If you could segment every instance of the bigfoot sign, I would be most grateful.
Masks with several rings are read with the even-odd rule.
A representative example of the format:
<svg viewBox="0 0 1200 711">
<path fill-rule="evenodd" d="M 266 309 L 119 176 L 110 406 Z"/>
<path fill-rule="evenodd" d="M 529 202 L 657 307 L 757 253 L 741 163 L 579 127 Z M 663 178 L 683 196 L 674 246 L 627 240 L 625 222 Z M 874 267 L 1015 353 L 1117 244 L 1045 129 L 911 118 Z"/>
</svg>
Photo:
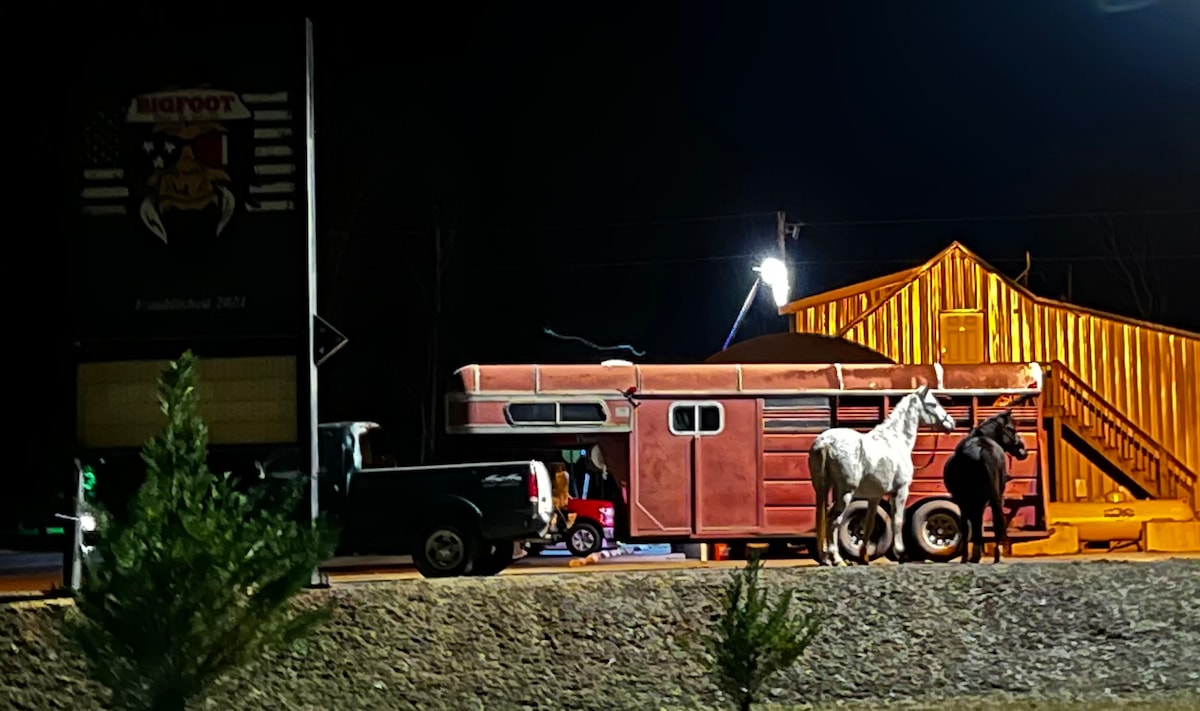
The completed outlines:
<svg viewBox="0 0 1200 711">
<path fill-rule="evenodd" d="M 308 83 L 305 36 L 301 28 L 228 32 L 226 58 L 203 62 L 203 73 L 185 61 L 157 60 L 174 54 L 143 45 L 102 54 L 81 105 L 76 199 L 78 220 L 73 231 L 72 260 L 81 298 L 75 301 L 75 338 L 235 338 L 302 335 L 307 297 L 309 231 L 307 181 Z M 143 58 L 156 57 L 148 69 Z"/>
</svg>

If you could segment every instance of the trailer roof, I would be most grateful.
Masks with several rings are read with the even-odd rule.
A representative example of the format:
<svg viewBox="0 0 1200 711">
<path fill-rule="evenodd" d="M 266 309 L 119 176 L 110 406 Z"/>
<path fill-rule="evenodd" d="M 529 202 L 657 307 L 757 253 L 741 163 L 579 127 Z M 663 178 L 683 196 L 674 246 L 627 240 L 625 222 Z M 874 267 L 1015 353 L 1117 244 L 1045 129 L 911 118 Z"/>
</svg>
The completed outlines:
<svg viewBox="0 0 1200 711">
<path fill-rule="evenodd" d="M 910 391 L 926 384 L 939 391 L 1028 391 L 1041 389 L 1042 369 L 1037 363 L 964 365 L 798 364 L 726 364 L 642 365 L 616 361 L 603 364 L 573 364 L 467 365 L 454 372 L 465 394 L 543 394 L 566 395 L 632 393 L 643 395 L 658 394 L 820 392 L 889 392 Z"/>
</svg>

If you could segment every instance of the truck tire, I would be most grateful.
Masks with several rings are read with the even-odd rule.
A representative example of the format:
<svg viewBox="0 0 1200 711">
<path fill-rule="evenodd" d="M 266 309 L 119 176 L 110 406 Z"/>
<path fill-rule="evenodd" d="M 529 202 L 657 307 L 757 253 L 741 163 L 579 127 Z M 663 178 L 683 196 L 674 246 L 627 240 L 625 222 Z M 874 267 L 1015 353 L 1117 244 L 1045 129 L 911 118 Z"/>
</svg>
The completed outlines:
<svg viewBox="0 0 1200 711">
<path fill-rule="evenodd" d="M 472 566 L 471 575 L 480 576 L 492 576 L 498 574 L 511 565 L 514 559 L 514 543 L 510 541 L 484 541 L 479 553 Z"/>
<path fill-rule="evenodd" d="M 906 526 L 910 551 L 923 559 L 940 562 L 952 560 L 959 553 L 964 531 L 958 506 L 951 501 L 942 499 L 931 499 L 922 502 L 909 511 Z"/>
<path fill-rule="evenodd" d="M 568 530 L 565 541 L 567 548 L 573 556 L 584 557 L 602 550 L 604 543 L 603 533 L 599 526 L 589 520 L 578 521 Z"/>
<path fill-rule="evenodd" d="M 860 553 L 859 537 L 867 506 L 867 501 L 855 500 L 847 508 L 847 512 L 842 524 L 837 531 L 837 543 L 844 558 L 861 562 Z M 881 506 L 877 511 L 869 553 L 871 560 L 878 560 L 891 550 L 894 538 L 891 515 Z"/>
<path fill-rule="evenodd" d="M 478 536 L 467 527 L 459 523 L 451 523 L 447 522 L 426 526 L 418 536 L 412 548 L 412 555 L 416 568 L 425 578 L 437 578 L 462 576 L 470 572 L 480 549 Z"/>
</svg>

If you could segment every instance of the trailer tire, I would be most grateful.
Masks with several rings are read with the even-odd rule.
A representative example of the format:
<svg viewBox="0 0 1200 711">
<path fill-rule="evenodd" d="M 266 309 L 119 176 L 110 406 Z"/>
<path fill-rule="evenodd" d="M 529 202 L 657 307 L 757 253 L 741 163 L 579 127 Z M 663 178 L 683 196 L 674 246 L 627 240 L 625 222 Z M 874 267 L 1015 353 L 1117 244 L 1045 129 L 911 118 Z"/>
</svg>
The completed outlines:
<svg viewBox="0 0 1200 711">
<path fill-rule="evenodd" d="M 480 548 L 479 536 L 467 526 L 457 522 L 444 522 L 425 526 L 417 537 L 412 548 L 412 556 L 416 567 L 423 577 L 430 578 L 457 577 L 470 573 Z"/>
<path fill-rule="evenodd" d="M 921 502 L 909 511 L 905 534 L 911 551 L 922 559 L 940 562 L 950 561 L 959 554 L 964 532 L 959 508 L 954 502 L 944 499 L 930 499 Z"/>
<path fill-rule="evenodd" d="M 837 543 L 844 558 L 861 562 L 860 554 L 860 539 L 861 523 L 867 508 L 867 501 L 855 500 L 847 508 L 845 517 L 837 532 Z M 876 560 L 884 556 L 891 550 L 895 535 L 891 516 L 880 506 L 877 510 L 872 539 L 868 551 L 871 559 Z"/>
<path fill-rule="evenodd" d="M 584 557 L 602 550 L 604 543 L 603 533 L 599 526 L 588 520 L 582 520 L 575 523 L 568 531 L 565 538 L 566 547 L 573 556 Z"/>
</svg>

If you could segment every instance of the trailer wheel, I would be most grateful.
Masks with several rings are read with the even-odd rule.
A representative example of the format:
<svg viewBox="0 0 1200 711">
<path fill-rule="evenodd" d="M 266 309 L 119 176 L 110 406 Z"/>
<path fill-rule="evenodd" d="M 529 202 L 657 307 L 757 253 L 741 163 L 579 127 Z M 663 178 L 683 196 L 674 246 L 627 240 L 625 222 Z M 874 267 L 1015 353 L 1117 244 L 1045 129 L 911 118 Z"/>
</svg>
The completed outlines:
<svg viewBox="0 0 1200 711">
<path fill-rule="evenodd" d="M 840 550 L 844 558 L 861 562 L 860 553 L 862 531 L 867 505 L 867 501 L 855 500 L 847 508 L 847 513 L 837 533 L 837 539 Z M 891 516 L 881 506 L 877 510 L 871 541 L 868 547 L 868 552 L 872 560 L 882 557 L 892 548 L 894 533 Z"/>
<path fill-rule="evenodd" d="M 514 543 L 510 541 L 485 541 L 477 558 L 472 565 L 471 575 L 484 576 L 492 576 L 498 574 L 511 565 L 514 559 Z"/>
<path fill-rule="evenodd" d="M 604 542 L 602 531 L 598 526 L 590 521 L 578 521 L 568 531 L 566 537 L 566 546 L 572 555 L 579 557 L 584 557 L 602 550 Z"/>
<path fill-rule="evenodd" d="M 922 502 L 910 510 L 906 529 L 910 548 L 922 558 L 933 561 L 944 562 L 953 559 L 959 552 L 964 532 L 959 507 L 952 501 L 941 499 L 930 499 Z"/>
<path fill-rule="evenodd" d="M 420 573 L 427 578 L 456 577 L 469 573 L 479 550 L 478 536 L 465 526 L 457 523 L 441 523 L 426 527 L 416 540 L 412 550 L 414 563 Z"/>
</svg>

